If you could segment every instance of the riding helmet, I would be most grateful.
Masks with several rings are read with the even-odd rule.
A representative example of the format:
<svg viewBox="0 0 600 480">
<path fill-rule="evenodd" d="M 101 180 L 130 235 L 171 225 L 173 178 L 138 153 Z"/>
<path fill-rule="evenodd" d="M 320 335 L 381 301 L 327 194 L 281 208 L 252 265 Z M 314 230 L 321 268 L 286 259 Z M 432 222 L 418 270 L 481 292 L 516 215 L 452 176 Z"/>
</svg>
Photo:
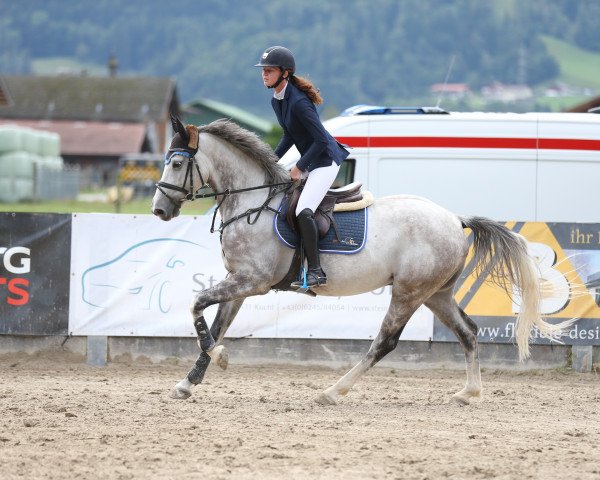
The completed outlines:
<svg viewBox="0 0 600 480">
<path fill-rule="evenodd" d="M 285 71 L 286 70 L 290 70 L 292 74 L 295 72 L 295 61 L 292 52 L 287 48 L 280 46 L 273 46 L 266 49 L 262 55 L 259 63 L 254 66 L 259 67 L 278 67 Z"/>
</svg>

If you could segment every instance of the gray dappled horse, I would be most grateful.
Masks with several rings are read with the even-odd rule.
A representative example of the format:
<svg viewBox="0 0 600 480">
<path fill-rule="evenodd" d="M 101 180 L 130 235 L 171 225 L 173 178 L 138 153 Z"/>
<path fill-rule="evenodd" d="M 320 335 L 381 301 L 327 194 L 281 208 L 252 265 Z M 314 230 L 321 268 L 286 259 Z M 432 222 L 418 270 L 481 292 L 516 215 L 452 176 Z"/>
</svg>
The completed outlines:
<svg viewBox="0 0 600 480">
<path fill-rule="evenodd" d="M 369 208 L 368 240 L 364 249 L 353 255 L 322 255 L 322 265 L 328 276 L 327 285 L 313 289 L 318 295 L 343 296 L 365 293 L 388 285 L 392 287 L 391 303 L 376 337 L 363 359 L 336 383 L 321 393 L 316 401 L 333 405 L 341 395 L 345 395 L 359 378 L 395 347 L 407 322 L 420 305 L 424 304 L 456 335 L 465 352 L 467 377 L 466 386 L 452 397 L 464 405 L 481 393 L 481 379 L 478 353 L 476 324 L 460 309 L 453 297 L 454 287 L 463 269 L 468 250 L 465 227 L 473 231 L 474 258 L 478 272 L 486 272 L 498 284 L 510 290 L 513 284 L 522 296 L 521 310 L 517 319 L 516 338 L 521 359 L 529 357 L 529 335 L 534 324 L 543 334 L 554 336 L 567 324 L 551 325 L 540 317 L 540 287 L 535 262 L 528 254 L 526 240 L 498 223 L 482 217 L 460 217 L 426 199 L 408 195 L 398 195 L 377 199 Z M 227 367 L 228 355 L 221 341 L 246 297 L 266 294 L 287 274 L 293 254 L 293 250 L 279 242 L 273 230 L 273 216 L 289 183 L 289 173 L 279 165 L 271 148 L 254 135 L 231 122 L 220 120 L 204 126 L 183 125 L 173 118 L 174 136 L 152 204 L 152 212 L 166 222 L 177 216 L 184 201 L 193 199 L 201 186 L 208 184 L 215 193 L 221 220 L 221 240 L 224 265 L 229 273 L 220 283 L 197 294 L 190 308 L 201 352 L 195 365 L 186 377 L 176 385 L 171 397 L 182 399 L 188 398 L 194 385 L 200 384 L 211 359 L 223 368 Z M 206 308 L 215 304 L 220 305 L 210 331 L 203 315 Z"/>
</svg>

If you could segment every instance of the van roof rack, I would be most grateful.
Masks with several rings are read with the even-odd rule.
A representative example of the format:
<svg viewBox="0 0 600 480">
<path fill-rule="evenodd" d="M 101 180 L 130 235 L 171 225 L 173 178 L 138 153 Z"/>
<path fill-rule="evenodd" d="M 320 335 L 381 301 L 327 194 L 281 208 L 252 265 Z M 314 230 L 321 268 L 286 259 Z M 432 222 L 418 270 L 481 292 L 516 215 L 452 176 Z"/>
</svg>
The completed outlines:
<svg viewBox="0 0 600 480">
<path fill-rule="evenodd" d="M 450 114 L 447 111 L 438 107 L 390 107 L 363 105 L 358 105 L 345 109 L 339 116 L 370 115 L 385 115 L 408 114 Z"/>
</svg>

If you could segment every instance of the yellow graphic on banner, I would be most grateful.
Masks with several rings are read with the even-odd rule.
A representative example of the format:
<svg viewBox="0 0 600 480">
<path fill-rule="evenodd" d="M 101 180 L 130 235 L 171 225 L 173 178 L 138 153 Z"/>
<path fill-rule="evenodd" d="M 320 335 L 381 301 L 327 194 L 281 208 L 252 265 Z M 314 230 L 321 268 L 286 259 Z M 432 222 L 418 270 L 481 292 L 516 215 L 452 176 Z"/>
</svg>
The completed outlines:
<svg viewBox="0 0 600 480">
<path fill-rule="evenodd" d="M 455 298 L 457 303 L 461 304 L 461 302 L 474 286 L 473 284 L 478 279 L 473 272 L 472 274 L 465 278 L 465 279 L 462 283 L 457 285 L 457 289 L 455 293 Z M 465 268 L 469 268 L 473 259 L 474 249 L 471 247 L 469 250 L 468 255 L 465 262 Z M 471 233 L 471 229 L 465 229 L 465 235 L 468 237 Z"/>
<path fill-rule="evenodd" d="M 529 222 L 524 224 L 519 233 L 527 239 L 529 252 L 535 259 L 539 268 L 542 293 L 541 311 L 544 316 L 551 318 L 600 318 L 600 309 L 587 289 L 583 280 L 546 223 Z M 477 277 L 474 272 L 466 278 L 455 294 L 456 300 L 470 316 L 515 316 L 519 311 L 520 298 L 517 291 L 510 298 L 502 288 L 492 283 L 489 278 Z M 469 266 L 473 253 L 472 248 L 465 264 Z M 515 222 L 509 222 L 505 225 L 511 229 L 515 229 Z"/>
</svg>

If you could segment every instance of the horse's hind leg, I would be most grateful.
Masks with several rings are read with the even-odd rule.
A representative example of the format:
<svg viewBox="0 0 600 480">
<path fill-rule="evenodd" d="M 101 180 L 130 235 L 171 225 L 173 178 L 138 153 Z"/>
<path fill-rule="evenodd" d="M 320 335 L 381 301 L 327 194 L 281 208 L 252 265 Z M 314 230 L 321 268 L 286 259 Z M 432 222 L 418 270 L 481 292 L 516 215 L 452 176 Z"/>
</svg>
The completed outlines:
<svg viewBox="0 0 600 480">
<path fill-rule="evenodd" d="M 465 354 L 467 379 L 465 387 L 460 391 L 453 395 L 453 399 L 461 404 L 469 404 L 471 398 L 480 396 L 482 389 L 480 367 L 478 353 L 477 333 L 478 329 L 476 325 L 459 307 L 453 297 L 452 289 L 447 289 L 437 293 L 424 303 L 439 319 L 446 326 L 456 335 L 464 350 Z"/>
<path fill-rule="evenodd" d="M 201 383 L 204 377 L 206 371 L 212 359 L 218 365 L 223 369 L 227 369 L 228 359 L 228 355 L 227 351 L 223 345 L 219 345 L 232 322 L 244 302 L 245 298 L 235 300 L 219 304 L 217 313 L 210 330 L 211 337 L 215 339 L 217 345 L 210 352 L 202 351 L 201 352 L 193 367 L 184 379 L 177 384 L 171 394 L 171 398 L 181 399 L 185 399 L 190 396 L 192 387 Z"/>
<path fill-rule="evenodd" d="M 378 335 L 373 341 L 368 352 L 362 360 L 332 386 L 325 390 L 316 400 L 319 404 L 336 404 L 338 399 L 342 395 L 346 395 L 355 382 L 382 358 L 396 347 L 400 336 L 406 324 L 418 306 L 400 305 L 399 296 L 392 294 L 392 301 L 381 326 Z"/>
</svg>

